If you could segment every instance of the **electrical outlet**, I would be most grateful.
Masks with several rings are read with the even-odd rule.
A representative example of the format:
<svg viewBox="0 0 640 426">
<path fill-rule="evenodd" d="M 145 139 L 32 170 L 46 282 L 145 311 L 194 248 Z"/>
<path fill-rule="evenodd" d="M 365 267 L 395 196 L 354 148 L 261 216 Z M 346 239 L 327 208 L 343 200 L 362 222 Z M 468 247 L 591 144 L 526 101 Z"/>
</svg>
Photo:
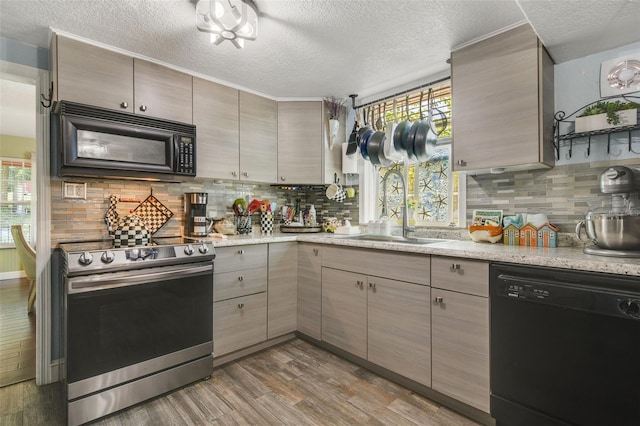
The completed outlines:
<svg viewBox="0 0 640 426">
<path fill-rule="evenodd" d="M 87 193 L 87 183 L 63 182 L 63 199 L 86 199 Z"/>
</svg>

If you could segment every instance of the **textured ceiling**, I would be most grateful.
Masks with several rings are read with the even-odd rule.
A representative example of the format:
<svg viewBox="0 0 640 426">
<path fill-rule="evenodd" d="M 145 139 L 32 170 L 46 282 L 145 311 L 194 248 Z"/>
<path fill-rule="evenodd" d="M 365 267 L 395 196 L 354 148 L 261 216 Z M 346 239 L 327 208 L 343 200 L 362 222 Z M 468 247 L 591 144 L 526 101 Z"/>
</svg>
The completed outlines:
<svg viewBox="0 0 640 426">
<path fill-rule="evenodd" d="M 226 83 L 276 98 L 307 98 L 333 95 L 343 97 L 355 92 L 365 97 L 448 71 L 446 61 L 452 48 L 528 20 L 548 47 L 557 63 L 640 40 L 640 1 L 614 0 L 585 1 L 503 0 L 255 0 L 260 15 L 258 40 L 246 43 L 244 49 L 237 49 L 227 41 L 216 47 L 210 44 L 208 35 L 195 29 L 195 1 L 181 0 L 0 0 L 0 35 L 32 45 L 47 47 L 51 28 L 181 67 Z"/>
</svg>

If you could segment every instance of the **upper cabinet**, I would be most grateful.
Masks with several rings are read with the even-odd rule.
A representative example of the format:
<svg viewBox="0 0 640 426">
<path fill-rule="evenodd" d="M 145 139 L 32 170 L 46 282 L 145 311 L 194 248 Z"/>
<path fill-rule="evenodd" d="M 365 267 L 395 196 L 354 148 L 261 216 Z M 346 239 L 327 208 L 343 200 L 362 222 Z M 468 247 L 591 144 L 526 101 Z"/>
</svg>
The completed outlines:
<svg viewBox="0 0 640 426">
<path fill-rule="evenodd" d="M 495 169 L 519 170 L 553 166 L 554 160 L 552 140 L 553 114 L 553 62 L 529 25 L 523 25 L 456 51 L 451 54 L 453 133 L 453 171 L 485 172 Z"/>
<path fill-rule="evenodd" d="M 135 113 L 158 117 L 176 121 L 188 123 L 192 123 L 192 76 L 154 63 L 134 58 L 134 91 Z"/>
<path fill-rule="evenodd" d="M 277 136 L 277 105 L 276 101 L 249 93 L 240 90 L 239 97 L 240 166 L 240 180 L 258 182 L 277 183 L 277 147 L 278 143 Z"/>
<path fill-rule="evenodd" d="M 333 183 L 335 173 L 341 174 L 341 147 L 339 142 L 333 150 L 328 150 L 327 133 L 327 120 L 322 101 L 287 101 L 278 103 L 278 184 L 328 184 Z M 344 128 L 341 124 L 339 132 L 340 136 L 345 134 Z"/>
<path fill-rule="evenodd" d="M 53 35 L 52 46 L 54 92 L 54 99 L 70 101 L 187 123 L 192 123 L 192 77 L 187 74 L 156 64 L 97 47 L 58 35 Z"/>
<path fill-rule="evenodd" d="M 240 155 L 239 134 L 239 90 L 206 80 L 194 76 L 193 81 L 193 122 L 196 126 L 198 142 L 198 177 L 221 179 L 232 179 L 237 180 L 239 176 Z"/>
</svg>

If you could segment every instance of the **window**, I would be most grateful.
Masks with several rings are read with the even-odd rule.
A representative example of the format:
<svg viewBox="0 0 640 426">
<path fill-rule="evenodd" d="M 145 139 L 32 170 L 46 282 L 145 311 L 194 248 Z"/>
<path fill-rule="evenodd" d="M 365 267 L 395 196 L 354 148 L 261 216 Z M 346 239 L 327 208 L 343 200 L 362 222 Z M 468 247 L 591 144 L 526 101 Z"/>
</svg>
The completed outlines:
<svg viewBox="0 0 640 426">
<path fill-rule="evenodd" d="M 375 186 L 375 196 L 367 202 L 364 196 L 361 220 L 365 221 L 374 220 L 386 216 L 393 222 L 401 224 L 403 201 L 402 184 L 396 174 L 390 174 L 386 183 L 386 207 L 385 203 L 383 178 L 390 169 L 395 169 L 402 173 L 407 184 L 408 211 L 409 223 L 416 226 L 460 226 L 460 218 L 464 219 L 464 189 L 465 180 L 460 178 L 458 174 L 450 170 L 452 124 L 451 119 L 451 90 L 450 79 L 431 88 L 433 92 L 434 123 L 440 132 L 435 153 L 428 161 L 421 163 L 405 160 L 387 168 L 375 169 L 367 162 L 373 173 L 363 173 L 364 178 L 360 184 Z M 407 94 L 400 95 L 394 99 L 386 99 L 370 107 L 377 114 L 381 110 L 387 123 L 399 122 L 408 116 L 411 121 L 420 119 L 421 107 L 423 116 L 427 115 L 427 92 L 429 88 L 421 88 Z"/>
<path fill-rule="evenodd" d="M 24 234 L 27 241 L 32 241 L 31 210 L 32 212 L 32 167 L 31 160 L 27 160 L 15 158 L 0 158 L 0 245 L 13 245 L 13 241 L 10 229 L 12 225 L 22 225 Z"/>
</svg>

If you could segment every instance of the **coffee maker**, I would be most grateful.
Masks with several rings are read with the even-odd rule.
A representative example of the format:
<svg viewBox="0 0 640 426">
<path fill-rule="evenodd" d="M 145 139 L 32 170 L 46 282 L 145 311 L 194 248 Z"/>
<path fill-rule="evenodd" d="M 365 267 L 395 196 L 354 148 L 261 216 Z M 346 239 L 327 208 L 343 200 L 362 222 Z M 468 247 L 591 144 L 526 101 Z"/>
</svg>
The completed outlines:
<svg viewBox="0 0 640 426">
<path fill-rule="evenodd" d="M 207 200 L 207 193 L 185 193 L 185 225 L 184 227 L 186 236 L 196 237 L 207 236 L 207 220 L 206 216 Z"/>
</svg>

